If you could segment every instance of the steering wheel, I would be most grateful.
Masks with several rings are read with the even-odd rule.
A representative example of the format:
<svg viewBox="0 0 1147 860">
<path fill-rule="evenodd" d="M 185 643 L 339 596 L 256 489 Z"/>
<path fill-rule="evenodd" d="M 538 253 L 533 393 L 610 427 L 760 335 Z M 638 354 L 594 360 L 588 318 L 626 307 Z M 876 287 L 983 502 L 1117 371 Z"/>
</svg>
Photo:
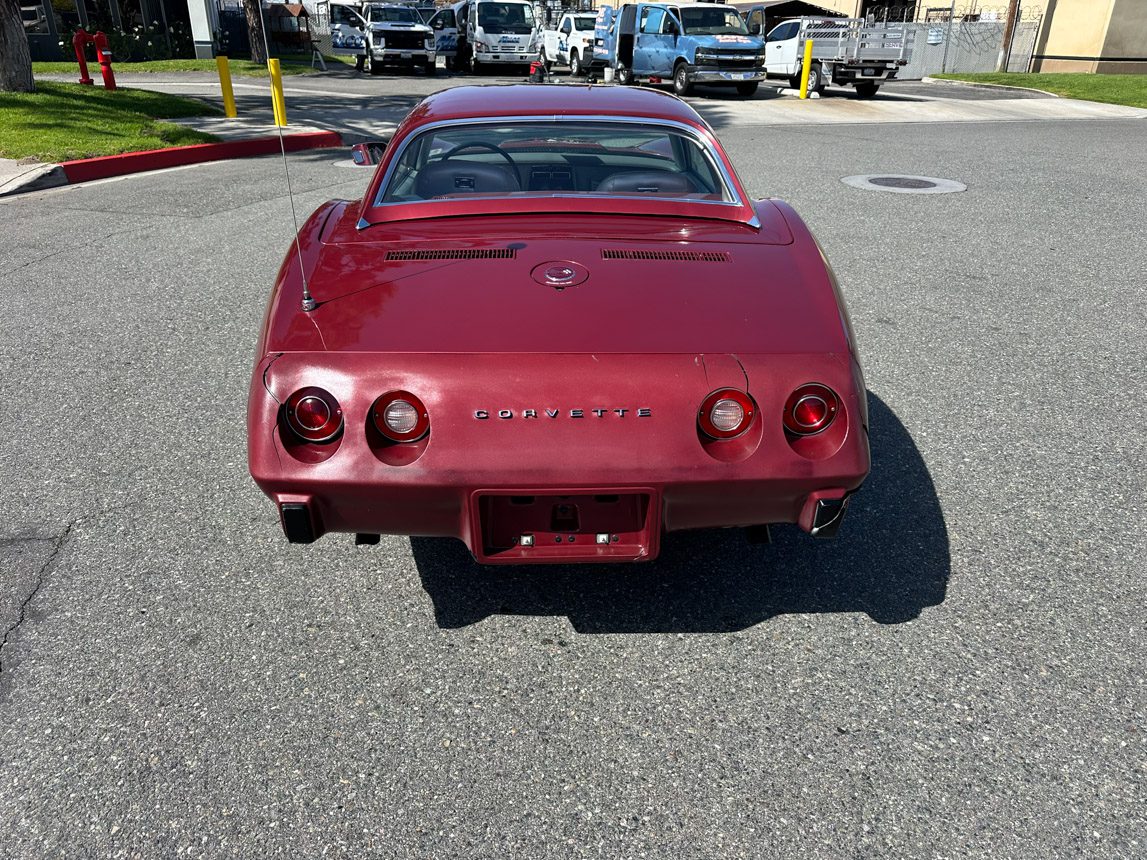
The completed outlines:
<svg viewBox="0 0 1147 860">
<path fill-rule="evenodd" d="M 463 151 L 468 149 L 479 148 L 493 151 L 507 161 L 512 169 L 516 170 L 517 166 L 511 157 L 496 145 L 483 141 L 472 141 L 458 145 L 445 154 L 441 156 L 440 160 L 444 161 L 449 159 Z"/>
</svg>

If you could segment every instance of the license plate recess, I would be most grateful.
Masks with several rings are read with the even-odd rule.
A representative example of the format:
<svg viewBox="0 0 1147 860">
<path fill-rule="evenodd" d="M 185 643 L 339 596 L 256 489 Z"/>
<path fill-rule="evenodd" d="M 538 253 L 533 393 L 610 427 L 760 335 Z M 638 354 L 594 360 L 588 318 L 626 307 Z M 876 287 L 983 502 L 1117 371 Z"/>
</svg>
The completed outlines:
<svg viewBox="0 0 1147 860">
<path fill-rule="evenodd" d="M 660 531 L 659 509 L 653 490 L 592 491 L 580 490 L 563 493 L 519 491 L 483 491 L 475 494 L 472 509 L 475 515 L 475 534 L 480 536 L 480 560 L 488 563 L 513 562 L 558 563 L 572 561 L 634 561 L 653 557 L 657 554 Z"/>
</svg>

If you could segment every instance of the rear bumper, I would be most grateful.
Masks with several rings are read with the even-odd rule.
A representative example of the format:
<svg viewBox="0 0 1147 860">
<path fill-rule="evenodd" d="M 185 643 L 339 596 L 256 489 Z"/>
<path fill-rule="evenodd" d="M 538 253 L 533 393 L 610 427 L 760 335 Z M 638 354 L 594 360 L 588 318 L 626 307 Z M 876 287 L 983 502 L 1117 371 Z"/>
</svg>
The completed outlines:
<svg viewBox="0 0 1147 860">
<path fill-rule="evenodd" d="M 847 496 L 859 487 L 869 471 L 867 416 L 859 367 L 847 354 L 812 358 L 803 354 L 766 356 L 676 355 L 389 355 L 313 355 L 266 357 L 256 369 L 250 392 L 248 422 L 249 467 L 254 480 L 275 504 L 288 540 L 307 544 L 328 532 L 454 537 L 463 540 L 477 559 L 486 563 L 633 561 L 656 558 L 664 531 L 793 523 L 819 538 L 835 534 Z M 317 381 L 338 400 L 345 420 L 341 435 L 322 445 L 301 444 L 282 423 L 281 405 L 293 391 Z M 780 418 L 786 395 L 813 375 L 841 395 L 841 410 L 828 430 L 796 442 L 787 436 Z M 420 392 L 430 416 L 430 434 L 413 443 L 387 443 L 369 421 L 373 401 L 390 389 Z M 708 440 L 697 428 L 696 409 L 715 388 L 746 385 L 757 406 L 757 418 L 741 436 L 725 441 Z M 507 395 L 504 379 L 513 379 L 525 396 Z"/>
<path fill-rule="evenodd" d="M 849 498 L 864 478 L 864 474 L 840 475 L 835 485 L 790 479 L 707 482 L 651 482 L 644 486 L 528 485 L 488 489 L 465 486 L 427 485 L 421 481 L 399 486 L 360 481 L 318 486 L 302 481 L 300 486 L 270 490 L 286 537 L 293 543 L 311 543 L 328 532 L 454 537 L 464 541 L 477 560 L 489 564 L 628 561 L 650 560 L 658 556 L 661 533 L 688 529 L 794 523 L 817 538 L 833 538 L 841 524 Z M 560 515 L 559 506 L 573 508 L 568 518 Z"/>
<path fill-rule="evenodd" d="M 864 65 L 860 66 L 837 67 L 833 70 L 832 81 L 837 84 L 851 84 L 861 82 L 883 83 L 894 78 L 898 70 L 896 66 Z"/>
</svg>

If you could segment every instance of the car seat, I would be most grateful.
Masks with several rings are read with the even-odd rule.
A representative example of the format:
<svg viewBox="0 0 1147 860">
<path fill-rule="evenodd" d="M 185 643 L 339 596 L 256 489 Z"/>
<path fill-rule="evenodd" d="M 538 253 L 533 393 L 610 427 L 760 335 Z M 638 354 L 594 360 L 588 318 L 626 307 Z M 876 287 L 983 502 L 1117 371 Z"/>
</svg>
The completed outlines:
<svg viewBox="0 0 1147 860">
<path fill-rule="evenodd" d="M 599 193 L 673 193 L 684 194 L 693 193 L 698 190 L 694 182 L 686 175 L 664 171 L 650 171 L 623 171 L 612 174 L 604 179 L 595 190 Z"/>
<path fill-rule="evenodd" d="M 520 178 L 506 165 L 451 159 L 428 163 L 420 170 L 415 183 L 416 194 L 424 199 L 464 193 L 481 194 L 513 193 L 521 190 Z"/>
</svg>

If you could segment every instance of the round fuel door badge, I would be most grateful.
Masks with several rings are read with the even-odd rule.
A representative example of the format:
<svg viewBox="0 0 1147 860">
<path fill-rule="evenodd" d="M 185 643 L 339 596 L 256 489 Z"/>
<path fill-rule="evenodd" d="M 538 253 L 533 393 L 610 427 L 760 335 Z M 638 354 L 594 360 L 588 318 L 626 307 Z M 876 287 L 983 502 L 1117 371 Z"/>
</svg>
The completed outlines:
<svg viewBox="0 0 1147 860">
<path fill-rule="evenodd" d="M 531 271 L 532 278 L 539 284 L 553 288 L 559 291 L 581 284 L 588 279 L 589 273 L 585 266 L 573 261 L 550 261 L 535 266 Z"/>
</svg>

